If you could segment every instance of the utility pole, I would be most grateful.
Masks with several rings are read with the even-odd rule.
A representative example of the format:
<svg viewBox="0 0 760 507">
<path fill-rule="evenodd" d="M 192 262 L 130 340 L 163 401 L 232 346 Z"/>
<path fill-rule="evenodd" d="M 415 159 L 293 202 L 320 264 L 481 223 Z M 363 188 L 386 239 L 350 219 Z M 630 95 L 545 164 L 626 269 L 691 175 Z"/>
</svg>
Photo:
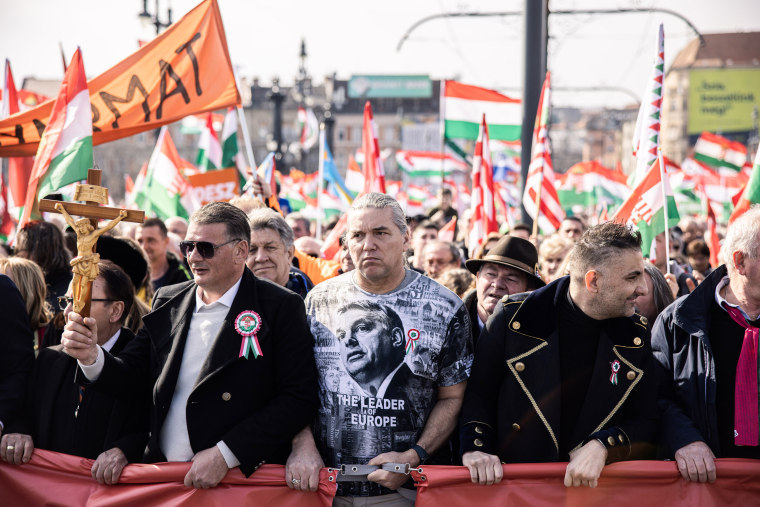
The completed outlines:
<svg viewBox="0 0 760 507">
<path fill-rule="evenodd" d="M 523 183 L 522 195 L 524 191 L 531 159 L 532 140 L 534 124 L 543 81 L 546 73 L 548 22 L 548 9 L 547 0 L 525 0 L 525 50 L 523 98 L 523 112 L 521 142 L 521 172 Z M 522 205 L 522 222 L 530 226 L 532 225 L 532 220 Z"/>
</svg>

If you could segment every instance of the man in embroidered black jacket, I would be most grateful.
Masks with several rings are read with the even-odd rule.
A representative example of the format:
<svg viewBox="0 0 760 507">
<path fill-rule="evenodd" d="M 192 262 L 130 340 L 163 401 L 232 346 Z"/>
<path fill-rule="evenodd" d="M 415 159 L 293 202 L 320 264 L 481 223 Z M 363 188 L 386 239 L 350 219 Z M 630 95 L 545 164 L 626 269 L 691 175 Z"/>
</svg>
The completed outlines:
<svg viewBox="0 0 760 507">
<path fill-rule="evenodd" d="M 656 371 L 649 344 L 646 319 L 635 314 L 634 299 L 646 293 L 640 235 L 621 225 L 610 222 L 589 229 L 578 242 L 570 260 L 570 275 L 534 292 L 504 298 L 480 337 L 460 419 L 463 462 L 470 470 L 473 482 L 485 484 L 499 482 L 502 477 L 501 463 L 569 461 L 565 477 L 565 486 L 595 486 L 605 464 L 640 456 L 651 448 L 649 443 L 654 441 L 658 423 Z"/>
</svg>

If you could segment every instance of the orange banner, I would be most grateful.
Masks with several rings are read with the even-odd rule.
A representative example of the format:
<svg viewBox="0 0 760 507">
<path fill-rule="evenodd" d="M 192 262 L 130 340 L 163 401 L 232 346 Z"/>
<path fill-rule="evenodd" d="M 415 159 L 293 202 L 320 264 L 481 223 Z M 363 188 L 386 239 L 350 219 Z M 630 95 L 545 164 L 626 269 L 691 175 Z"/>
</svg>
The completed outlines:
<svg viewBox="0 0 760 507">
<path fill-rule="evenodd" d="M 92 460 L 36 449 L 29 464 L 13 466 L 0 461 L 0 504 L 6 506 L 77 506 L 96 505 L 100 507 L 133 506 L 147 507 L 158 506 L 208 507 L 213 506 L 226 507 L 242 505 L 268 505 L 302 507 L 327 507 L 331 505 L 337 487 L 326 468 L 321 471 L 319 489 L 316 493 L 295 491 L 286 486 L 284 467 L 279 465 L 264 465 L 246 479 L 238 469 L 231 470 L 219 485 L 212 489 L 194 489 L 183 486 L 184 477 L 192 464 L 188 463 L 136 464 L 127 466 L 123 471 L 119 484 L 110 486 L 98 484 L 90 475 Z"/>
<path fill-rule="evenodd" d="M 188 191 L 192 193 L 192 202 L 201 206 L 213 201 L 228 201 L 239 194 L 239 172 L 235 169 L 223 169 L 194 174 L 187 177 L 190 184 Z"/>
<path fill-rule="evenodd" d="M 563 483 L 567 463 L 525 464 L 503 464 L 504 478 L 499 484 L 489 486 L 473 484 L 466 467 L 422 466 L 422 472 L 412 472 L 417 488 L 417 507 L 448 506 L 517 506 L 558 505 L 569 507 L 626 507 L 686 505 L 695 506 L 757 505 L 760 498 L 760 460 L 717 459 L 717 481 L 711 485 L 685 481 L 680 475 L 674 461 L 634 461 L 614 463 L 605 467 L 596 488 L 566 488 Z"/>
<path fill-rule="evenodd" d="M 113 67 L 88 82 L 92 110 L 93 130 L 93 141 L 95 145 L 126 137 L 179 120 L 188 115 L 240 104 L 240 96 L 236 86 L 217 0 L 205 0 L 169 28 L 165 32 Z M 41 135 L 49 119 L 54 102 L 50 100 L 33 109 L 8 117 L 0 122 L 0 157 L 23 156 L 34 155 Z"/>
</svg>

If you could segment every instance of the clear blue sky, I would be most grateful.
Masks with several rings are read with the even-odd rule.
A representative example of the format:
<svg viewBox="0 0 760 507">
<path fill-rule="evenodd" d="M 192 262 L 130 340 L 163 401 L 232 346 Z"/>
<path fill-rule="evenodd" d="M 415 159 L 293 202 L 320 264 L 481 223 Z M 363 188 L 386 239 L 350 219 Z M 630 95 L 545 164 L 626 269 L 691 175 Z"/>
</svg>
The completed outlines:
<svg viewBox="0 0 760 507">
<path fill-rule="evenodd" d="M 501 89 L 517 97 L 522 83 L 523 49 L 523 18 L 457 19 L 431 21 L 414 31 L 399 53 L 395 47 L 406 30 L 420 18 L 441 12 L 464 11 L 521 11 L 525 0 L 436 0 L 418 1 L 400 0 L 364 1 L 334 0 L 318 2 L 306 0 L 219 0 L 233 62 L 243 76 L 260 78 L 265 84 L 277 75 L 285 84 L 292 81 L 297 72 L 301 37 L 307 39 L 308 69 L 316 81 L 336 71 L 341 79 L 356 74 L 427 74 L 434 78 L 455 78 L 472 84 Z M 142 0 L 39 0 L 5 1 L 0 9 L 0 59 L 10 58 L 17 84 L 25 77 L 62 78 L 59 41 L 69 59 L 78 44 L 82 49 L 89 77 L 99 74 L 135 50 L 138 38 L 150 39 L 153 28 L 143 29 L 136 15 L 142 10 Z M 612 86 L 626 87 L 638 96 L 642 94 L 652 61 L 658 23 L 664 21 L 666 37 L 666 65 L 694 35 L 680 19 L 659 13 L 610 16 L 554 16 L 550 22 L 549 66 L 555 87 Z M 618 0 L 550 0 L 550 9 L 646 7 L 655 5 L 682 13 L 703 32 L 760 31 L 760 0 Z M 620 93 L 564 93 L 557 91 L 552 95 L 555 105 L 574 105 L 591 107 L 624 106 L 632 100 Z M 195 5 L 196 0 L 172 0 L 175 21 Z M 167 0 L 160 0 L 161 13 L 164 17 Z M 148 0 L 150 10 L 155 9 L 155 0 Z"/>
</svg>

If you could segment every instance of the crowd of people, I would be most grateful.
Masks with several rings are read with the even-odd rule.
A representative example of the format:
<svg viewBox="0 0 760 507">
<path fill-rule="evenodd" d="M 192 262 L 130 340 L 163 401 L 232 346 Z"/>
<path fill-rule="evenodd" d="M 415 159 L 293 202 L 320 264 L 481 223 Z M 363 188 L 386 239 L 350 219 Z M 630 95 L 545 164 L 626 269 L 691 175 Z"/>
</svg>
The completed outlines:
<svg viewBox="0 0 760 507">
<path fill-rule="evenodd" d="M 760 307 L 760 208 L 752 208 L 728 227 L 719 266 L 710 266 L 704 224 L 691 218 L 670 232 L 671 255 L 664 255 L 664 232 L 655 242 L 656 262 L 643 259 L 640 234 L 626 225 L 608 222 L 588 227 L 580 217 L 567 216 L 556 233 L 537 240 L 528 226 L 517 224 L 504 234 L 491 233 L 476 248 L 438 235 L 441 227 L 458 214 L 444 194 L 427 216 L 407 217 L 398 203 L 386 194 L 368 193 L 352 202 L 336 256 L 326 259 L 313 222 L 297 212 L 284 216 L 256 198 L 206 204 L 187 220 L 151 218 L 136 226 L 120 223 L 97 240 L 98 265 L 88 318 L 75 312 L 71 262 L 77 259 L 76 235 L 54 219 L 30 223 L 18 232 L 15 248 L 0 259 L 0 315 L 4 323 L 0 369 L 0 459 L 17 466 L 29 462 L 35 447 L 93 459 L 92 478 L 114 485 L 129 462 L 192 461 L 184 483 L 194 488 L 214 488 L 232 467 L 249 476 L 265 463 L 283 464 L 290 488 L 315 492 L 323 466 L 341 468 L 335 505 L 354 505 L 370 496 L 383 505 L 411 505 L 416 497 L 408 471 L 424 463 L 467 466 L 473 482 L 486 485 L 502 480 L 502 463 L 567 462 L 565 486 L 596 486 L 604 465 L 625 459 L 674 459 L 685 480 L 704 482 L 716 480 L 715 457 L 760 458 L 758 410 L 758 322 Z"/>
</svg>

